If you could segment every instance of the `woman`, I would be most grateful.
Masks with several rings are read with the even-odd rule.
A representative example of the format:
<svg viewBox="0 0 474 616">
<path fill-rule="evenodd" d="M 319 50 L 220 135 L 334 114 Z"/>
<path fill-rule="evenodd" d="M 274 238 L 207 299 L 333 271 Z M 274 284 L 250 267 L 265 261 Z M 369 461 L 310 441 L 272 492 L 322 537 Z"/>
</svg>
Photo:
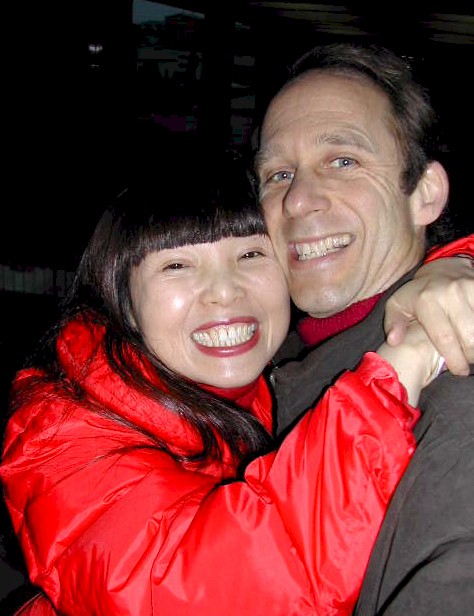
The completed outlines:
<svg viewBox="0 0 474 616">
<path fill-rule="evenodd" d="M 439 357 L 424 336 L 413 330 L 405 343 L 391 352 L 395 368 L 402 371 L 410 360 L 410 380 L 406 390 L 382 355 L 367 353 L 357 370 L 344 374 L 318 405 L 301 420 L 276 453 L 273 449 L 271 396 L 262 372 L 284 339 L 291 315 L 286 285 L 252 194 L 209 164 L 179 160 L 156 168 L 153 181 L 142 181 L 122 193 L 102 217 L 83 256 L 61 320 L 47 338 L 31 366 L 18 374 L 12 388 L 12 415 L 7 429 L 1 472 L 8 507 L 26 559 L 30 577 L 43 593 L 25 607 L 21 614 L 121 615 L 126 614 L 260 615 L 350 614 L 385 508 L 416 446 L 411 429 L 419 414 L 414 407 L 420 390 L 435 375 Z"/>
</svg>

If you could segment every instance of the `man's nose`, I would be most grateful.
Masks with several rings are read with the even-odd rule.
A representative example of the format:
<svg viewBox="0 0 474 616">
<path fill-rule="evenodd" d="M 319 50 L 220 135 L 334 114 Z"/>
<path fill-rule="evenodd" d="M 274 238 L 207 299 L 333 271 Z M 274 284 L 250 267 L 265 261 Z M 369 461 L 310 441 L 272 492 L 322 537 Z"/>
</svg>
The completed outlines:
<svg viewBox="0 0 474 616">
<path fill-rule="evenodd" d="M 230 305 L 244 294 L 243 287 L 239 278 L 238 274 L 231 269 L 224 269 L 224 268 L 207 276 L 204 285 L 202 295 L 202 300 L 204 303 L 213 304 Z"/>
<path fill-rule="evenodd" d="M 296 172 L 285 196 L 283 202 L 283 206 L 286 213 L 289 217 L 296 217 L 301 216 L 313 211 L 327 211 L 331 206 L 329 195 L 324 185 L 324 181 L 314 172 L 310 170 L 305 170 Z"/>
</svg>

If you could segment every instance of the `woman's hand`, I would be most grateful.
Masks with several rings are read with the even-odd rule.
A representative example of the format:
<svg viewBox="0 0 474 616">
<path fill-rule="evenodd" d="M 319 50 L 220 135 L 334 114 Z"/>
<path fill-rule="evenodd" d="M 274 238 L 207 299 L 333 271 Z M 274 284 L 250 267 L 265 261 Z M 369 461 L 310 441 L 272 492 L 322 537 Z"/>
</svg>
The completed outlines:
<svg viewBox="0 0 474 616">
<path fill-rule="evenodd" d="M 402 286 L 390 299 L 387 303 L 385 321 L 385 330 L 387 334 L 387 341 L 390 346 L 395 346 L 401 343 L 405 336 L 410 323 L 417 320 L 426 331 L 430 340 L 445 360 L 447 368 L 455 375 L 469 375 L 469 363 L 474 363 L 474 271 L 473 262 L 470 258 L 455 257 L 440 259 L 427 264 L 420 268 L 413 280 Z"/>
<path fill-rule="evenodd" d="M 382 344 L 377 352 L 393 366 L 401 382 L 407 391 L 409 402 L 412 406 L 417 406 L 421 390 L 433 380 L 442 370 L 444 366 L 444 359 L 437 351 L 429 339 L 425 331 L 418 322 L 414 321 L 406 328 L 403 342 L 395 346 L 391 346 L 387 343 Z"/>
</svg>

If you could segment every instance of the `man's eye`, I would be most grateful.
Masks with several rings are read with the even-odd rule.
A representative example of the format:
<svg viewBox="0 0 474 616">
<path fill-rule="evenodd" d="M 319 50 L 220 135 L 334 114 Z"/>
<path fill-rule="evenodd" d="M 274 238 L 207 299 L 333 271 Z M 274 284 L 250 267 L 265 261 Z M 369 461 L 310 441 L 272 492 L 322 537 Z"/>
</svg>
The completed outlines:
<svg viewBox="0 0 474 616">
<path fill-rule="evenodd" d="M 280 171 L 270 176 L 270 181 L 273 182 L 279 182 L 290 181 L 294 178 L 294 173 L 287 171 Z"/>
<path fill-rule="evenodd" d="M 357 162 L 353 159 L 349 157 L 342 157 L 334 159 L 331 163 L 330 166 L 338 169 L 349 168 L 353 167 L 356 163 Z"/>
</svg>

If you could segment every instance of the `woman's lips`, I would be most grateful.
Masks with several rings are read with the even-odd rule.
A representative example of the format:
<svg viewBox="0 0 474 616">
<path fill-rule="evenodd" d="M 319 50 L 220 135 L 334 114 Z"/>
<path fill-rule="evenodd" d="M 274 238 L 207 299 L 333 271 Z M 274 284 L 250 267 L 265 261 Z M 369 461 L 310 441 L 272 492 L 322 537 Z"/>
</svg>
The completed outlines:
<svg viewBox="0 0 474 616">
<path fill-rule="evenodd" d="M 206 324 L 193 332 L 191 336 L 200 351 L 206 354 L 216 356 L 224 356 L 235 355 L 247 352 L 257 344 L 259 339 L 259 335 L 258 322 L 254 319 L 246 318 L 238 318 L 223 322 Z"/>
</svg>

